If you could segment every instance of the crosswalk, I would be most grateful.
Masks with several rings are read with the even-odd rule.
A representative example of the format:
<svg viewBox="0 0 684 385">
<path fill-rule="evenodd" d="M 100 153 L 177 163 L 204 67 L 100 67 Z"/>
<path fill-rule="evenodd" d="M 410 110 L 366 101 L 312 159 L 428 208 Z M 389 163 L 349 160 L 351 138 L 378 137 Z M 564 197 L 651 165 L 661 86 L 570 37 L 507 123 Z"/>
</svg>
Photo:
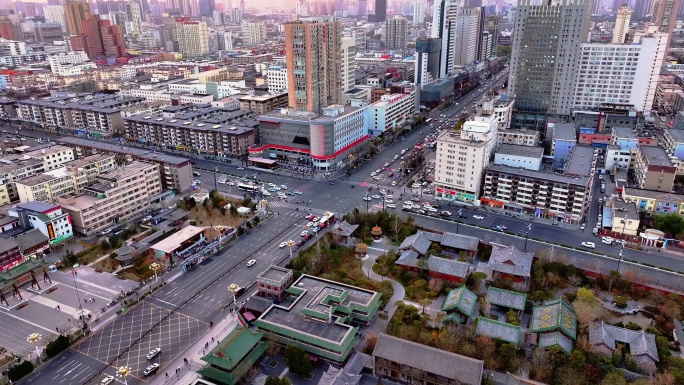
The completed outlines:
<svg viewBox="0 0 684 385">
<path fill-rule="evenodd" d="M 283 200 L 274 200 L 268 202 L 269 208 L 288 208 L 293 210 L 293 212 L 298 213 L 302 215 L 306 213 L 312 213 L 316 215 L 320 215 L 325 214 L 326 210 L 311 207 L 307 207 L 306 204 L 299 204 L 290 202 L 286 202 Z M 296 210 L 297 206 L 299 209 L 298 211 Z"/>
</svg>

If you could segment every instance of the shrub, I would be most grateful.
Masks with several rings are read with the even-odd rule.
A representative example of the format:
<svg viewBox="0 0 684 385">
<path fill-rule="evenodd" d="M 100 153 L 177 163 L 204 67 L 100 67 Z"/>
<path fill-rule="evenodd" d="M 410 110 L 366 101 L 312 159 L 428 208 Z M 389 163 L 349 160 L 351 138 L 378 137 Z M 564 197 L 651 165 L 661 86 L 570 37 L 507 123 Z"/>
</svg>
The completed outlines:
<svg viewBox="0 0 684 385">
<path fill-rule="evenodd" d="M 56 339 L 48 343 L 45 349 L 45 353 L 49 359 L 57 355 L 68 348 L 70 344 L 69 337 L 60 334 Z"/>
<path fill-rule="evenodd" d="M 617 308 L 623 309 L 627 307 L 627 302 L 625 298 L 620 296 L 614 298 L 614 303 Z"/>
<path fill-rule="evenodd" d="M 33 371 L 34 367 L 32 363 L 28 361 L 23 361 L 22 363 L 13 367 L 9 369 L 7 375 L 9 379 L 13 382 L 15 382 L 29 374 Z"/>
</svg>

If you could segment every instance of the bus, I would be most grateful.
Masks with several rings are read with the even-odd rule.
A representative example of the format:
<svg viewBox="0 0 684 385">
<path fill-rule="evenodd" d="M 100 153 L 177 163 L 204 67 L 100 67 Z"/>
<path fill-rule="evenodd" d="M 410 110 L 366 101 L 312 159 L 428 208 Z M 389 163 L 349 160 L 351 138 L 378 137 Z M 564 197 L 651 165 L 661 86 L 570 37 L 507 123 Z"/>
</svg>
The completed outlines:
<svg viewBox="0 0 684 385">
<path fill-rule="evenodd" d="M 258 189 L 259 188 L 255 186 L 250 184 L 240 183 L 237 186 L 239 190 L 250 192 L 256 192 Z"/>
<path fill-rule="evenodd" d="M 427 118 L 429 119 L 425 120 L 425 124 L 431 123 L 430 122 L 434 119 L 430 118 Z"/>
<path fill-rule="evenodd" d="M 324 228 L 329 225 L 329 224 L 334 222 L 334 213 L 330 212 L 325 212 L 323 216 L 321 218 L 318 223 L 318 227 L 320 228 Z"/>
</svg>

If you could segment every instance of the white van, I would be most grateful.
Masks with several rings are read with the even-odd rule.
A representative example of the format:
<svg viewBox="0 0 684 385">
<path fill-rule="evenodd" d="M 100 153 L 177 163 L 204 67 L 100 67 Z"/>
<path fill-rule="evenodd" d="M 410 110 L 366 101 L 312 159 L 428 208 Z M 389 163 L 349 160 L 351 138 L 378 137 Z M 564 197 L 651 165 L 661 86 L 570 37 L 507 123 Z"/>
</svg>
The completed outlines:
<svg viewBox="0 0 684 385">
<path fill-rule="evenodd" d="M 54 264 L 49 266 L 48 267 L 48 272 L 52 273 L 57 272 L 57 268 Z"/>
</svg>

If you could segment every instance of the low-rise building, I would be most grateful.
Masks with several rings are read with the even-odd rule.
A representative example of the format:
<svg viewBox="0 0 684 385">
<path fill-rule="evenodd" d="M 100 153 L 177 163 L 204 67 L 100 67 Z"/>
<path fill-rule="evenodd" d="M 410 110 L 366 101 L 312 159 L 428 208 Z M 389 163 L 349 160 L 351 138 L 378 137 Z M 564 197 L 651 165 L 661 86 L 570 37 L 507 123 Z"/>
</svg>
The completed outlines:
<svg viewBox="0 0 684 385">
<path fill-rule="evenodd" d="M 264 95 L 246 95 L 237 97 L 241 109 L 253 111 L 256 114 L 261 115 L 277 109 L 288 107 L 288 96 L 287 92 L 281 92 L 279 93 L 271 93 Z"/>
<path fill-rule="evenodd" d="M 374 375 L 382 379 L 411 384 L 415 384 L 429 382 L 436 385 L 477 385 L 481 384 L 484 369 L 482 360 L 478 360 L 407 340 L 381 333 L 373 351 L 374 369 Z"/>
<path fill-rule="evenodd" d="M 632 188 L 627 187 L 622 190 L 621 196 L 624 201 L 634 203 L 639 211 L 652 216 L 652 215 L 676 213 L 684 216 L 684 195 L 674 194 L 667 192 L 656 191 Z"/>
<path fill-rule="evenodd" d="M 15 182 L 29 177 L 37 175 L 45 171 L 43 159 L 26 158 L 22 158 L 7 160 L 7 163 L 0 163 L 0 205 L 18 200 L 19 198 Z"/>
<path fill-rule="evenodd" d="M 505 165 L 511 167 L 515 167 L 538 171 L 542 164 L 542 160 L 544 149 L 541 147 L 534 147 L 508 144 L 504 144 L 495 152 L 494 165 Z"/>
<path fill-rule="evenodd" d="M 187 190 L 193 179 L 192 172 L 192 166 L 189 158 L 159 153 L 145 149 L 117 145 L 102 141 L 97 141 L 79 138 L 69 137 L 64 137 L 57 140 L 61 144 L 72 147 L 78 161 L 85 157 L 85 159 L 109 159 L 107 158 L 89 158 L 95 155 L 100 154 L 113 157 L 116 164 L 127 163 L 136 160 L 141 160 L 159 164 L 162 185 L 162 189 L 182 191 Z"/>
<path fill-rule="evenodd" d="M 101 230 L 146 211 L 150 206 L 150 199 L 161 192 L 161 185 L 159 173 L 159 166 L 155 164 L 135 161 L 121 167 L 96 176 L 96 183 L 84 186 L 81 194 L 74 194 L 58 197 L 56 201 L 71 217 L 74 232 L 83 235 L 91 235 Z"/>
<path fill-rule="evenodd" d="M 260 330 L 272 336 L 275 340 L 284 345 L 292 344 L 303 349 L 308 353 L 336 363 L 344 363 L 350 354 L 357 339 L 358 325 L 367 325 L 373 320 L 380 305 L 380 294 L 372 291 L 308 275 L 301 275 L 287 290 L 287 296 L 284 300 L 273 304 L 257 319 L 253 323 Z"/>
<path fill-rule="evenodd" d="M 25 153 L 25 156 L 35 159 L 40 159 L 43 163 L 43 167 L 44 171 L 51 171 L 62 167 L 66 163 L 74 160 L 74 154 L 72 149 L 68 147 L 59 145 L 53 146 L 45 145 L 39 147 L 39 149 Z"/>
<path fill-rule="evenodd" d="M 591 327 L 589 334 L 589 341 L 594 347 L 595 351 L 601 354 L 612 356 L 622 346 L 629 346 L 629 353 L 635 360 L 638 368 L 645 373 L 654 373 L 656 370 L 656 365 L 659 360 L 658 350 L 655 335 L 641 330 L 633 330 L 607 324 L 602 321 Z"/>
<path fill-rule="evenodd" d="M 507 129 L 499 131 L 497 137 L 497 148 L 502 146 L 504 144 L 509 144 L 525 146 L 536 146 L 540 144 L 540 132 L 537 130 L 522 128 L 520 129 Z"/>
<path fill-rule="evenodd" d="M 36 201 L 48 203 L 55 202 L 56 198 L 63 195 L 78 193 L 89 182 L 86 171 L 69 170 L 65 167 L 53 170 L 15 182 L 18 195 L 21 202 L 29 202 Z"/>
<path fill-rule="evenodd" d="M 542 305 L 533 307 L 533 311 L 530 323 L 530 332 L 533 333 L 537 340 L 537 345 L 541 348 L 559 347 L 568 354 L 572 352 L 574 341 L 577 337 L 577 317 L 572 306 L 562 298 L 557 298 L 550 300 L 544 301 Z"/>
<path fill-rule="evenodd" d="M 364 120 L 366 104 L 353 104 L 345 106 L 339 105 L 329 106 L 323 109 L 322 114 L 286 109 L 271 112 L 258 118 L 260 143 L 249 148 L 250 160 L 274 160 L 279 159 L 307 164 L 318 170 L 332 170 L 342 168 L 361 151 L 361 146 L 369 137 L 366 130 Z"/>
<path fill-rule="evenodd" d="M 669 156 L 674 165 L 677 167 L 677 175 L 684 175 L 684 130 L 672 129 L 667 129 L 663 131 L 662 140 L 663 147 Z"/>
<path fill-rule="evenodd" d="M 614 201 L 612 202 L 610 223 L 613 233 L 615 233 L 633 236 L 637 236 L 640 222 L 640 219 L 636 204 L 633 202 L 626 202 Z"/>
<path fill-rule="evenodd" d="M 31 227 L 38 230 L 48 239 L 49 245 L 54 246 L 65 242 L 73 237 L 73 233 L 70 219 L 68 213 L 64 212 L 60 206 L 51 204 L 34 201 L 34 202 L 21 203 L 8 210 L 9 215 L 18 218 L 23 227 L 27 228 Z"/>
<path fill-rule="evenodd" d="M 605 169 L 607 173 L 614 174 L 621 170 L 626 172 L 631 167 L 632 163 L 633 155 L 636 151 L 635 149 L 627 148 L 621 148 L 616 145 L 607 145 L 605 155 Z"/>
<path fill-rule="evenodd" d="M 550 123 L 549 126 L 553 126 L 553 132 L 551 149 L 554 160 L 554 168 L 558 169 L 562 169 L 567 161 L 573 148 L 577 143 L 577 135 L 574 123 Z"/>
<path fill-rule="evenodd" d="M 371 136 L 378 136 L 386 132 L 392 132 L 401 131 L 410 119 L 415 111 L 415 90 L 411 88 L 410 92 L 398 94 L 390 94 L 381 96 L 380 100 L 368 106 L 366 110 L 366 117 L 368 132 Z"/>
<path fill-rule="evenodd" d="M 664 149 L 659 147 L 643 146 L 638 146 L 634 161 L 634 178 L 636 182 L 636 186 L 641 189 L 669 192 L 672 191 L 677 169 Z"/>
</svg>

